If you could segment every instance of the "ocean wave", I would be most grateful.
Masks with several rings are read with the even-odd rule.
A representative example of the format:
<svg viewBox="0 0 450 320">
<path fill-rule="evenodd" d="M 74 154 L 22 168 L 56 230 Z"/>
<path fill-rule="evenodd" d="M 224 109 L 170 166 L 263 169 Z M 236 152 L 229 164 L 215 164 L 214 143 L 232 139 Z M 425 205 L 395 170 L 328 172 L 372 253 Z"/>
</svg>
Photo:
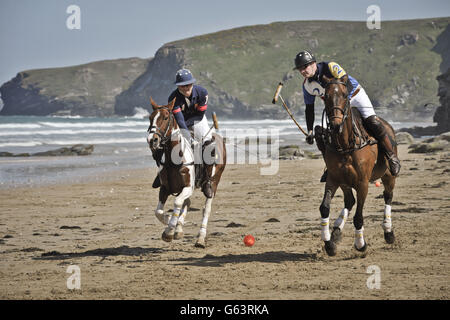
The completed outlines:
<svg viewBox="0 0 450 320">
<path fill-rule="evenodd" d="M 258 120 L 220 120 L 219 118 L 219 125 L 221 124 L 242 125 L 263 125 L 267 124 L 277 126 L 281 124 L 284 124 L 293 123 L 293 121 L 289 119 L 277 120 L 270 119 Z"/>
<path fill-rule="evenodd" d="M 26 142 L 14 142 L 0 143 L 0 147 L 31 147 L 43 145 L 43 143 L 38 141 L 30 141 Z"/>
<path fill-rule="evenodd" d="M 146 109 L 139 107 L 135 107 L 134 110 L 134 115 L 129 117 L 127 116 L 124 118 L 140 119 L 149 118 L 147 117 L 151 114 Z"/>
<path fill-rule="evenodd" d="M 55 118 L 60 118 L 75 119 L 79 119 L 83 118 L 82 116 L 78 115 L 70 116 L 72 115 L 65 115 L 67 116 L 61 115 L 53 115 L 50 117 Z"/>
<path fill-rule="evenodd" d="M 88 127 L 92 128 L 103 127 L 117 127 L 115 126 L 124 127 L 143 126 L 148 126 L 148 121 L 127 121 L 119 122 L 75 122 L 77 123 L 71 122 L 39 122 L 40 125 L 49 127 L 60 128 L 84 128 Z"/>
<path fill-rule="evenodd" d="M 137 143 L 141 143 L 145 146 L 147 144 L 145 136 L 141 138 L 127 138 L 113 139 L 115 138 L 107 139 L 91 139 L 75 140 L 77 139 L 69 140 L 56 140 L 24 141 L 18 141 L 14 142 L 0 143 L 0 147 L 30 147 L 46 145 L 58 145 L 69 146 L 79 144 L 91 144 L 95 145 L 106 144 L 114 144 Z"/>
<path fill-rule="evenodd" d="M 47 135 L 71 135 L 86 134 L 121 133 L 142 133 L 143 135 L 147 134 L 145 129 L 134 129 L 128 128 L 126 129 L 97 129 L 75 130 L 66 129 L 54 130 L 48 130 L 26 131 L 3 131 L 5 132 L 0 131 L 0 136 L 24 136 Z"/>
<path fill-rule="evenodd" d="M 147 144 L 145 136 L 141 138 L 123 138 L 117 139 L 113 138 L 107 139 L 98 139 L 68 140 L 57 140 L 45 141 L 44 144 L 55 145 L 64 145 L 87 144 L 111 144 L 134 143 L 141 143 L 145 145 Z"/>
<path fill-rule="evenodd" d="M 38 128 L 42 128 L 42 126 L 38 124 L 32 124 L 14 123 L 8 123 L 4 124 L 0 124 L 0 129 L 29 129 Z"/>
</svg>

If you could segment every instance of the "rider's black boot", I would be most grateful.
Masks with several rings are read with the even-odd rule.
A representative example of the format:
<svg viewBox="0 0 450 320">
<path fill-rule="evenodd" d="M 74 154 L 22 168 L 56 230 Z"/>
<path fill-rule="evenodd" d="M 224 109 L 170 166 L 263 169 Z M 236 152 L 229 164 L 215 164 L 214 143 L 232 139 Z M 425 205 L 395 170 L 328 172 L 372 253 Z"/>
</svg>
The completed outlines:
<svg viewBox="0 0 450 320">
<path fill-rule="evenodd" d="M 390 171 L 393 176 L 397 176 L 399 173 L 401 167 L 400 162 L 397 156 L 394 151 L 394 147 L 390 137 L 387 133 L 383 123 L 379 120 L 377 116 L 373 115 L 364 120 L 364 125 L 373 135 L 378 141 L 381 148 L 384 151 L 389 163 L 389 167 Z"/>
</svg>

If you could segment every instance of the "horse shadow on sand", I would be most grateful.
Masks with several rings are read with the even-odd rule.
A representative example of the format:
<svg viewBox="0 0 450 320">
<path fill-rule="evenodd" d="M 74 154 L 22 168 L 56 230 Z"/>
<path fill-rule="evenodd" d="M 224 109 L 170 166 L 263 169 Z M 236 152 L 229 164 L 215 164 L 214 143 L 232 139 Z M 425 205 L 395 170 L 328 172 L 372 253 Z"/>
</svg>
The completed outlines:
<svg viewBox="0 0 450 320">
<path fill-rule="evenodd" d="M 75 258 L 88 257 L 99 257 L 104 258 L 110 256 L 140 256 L 150 254 L 161 254 L 167 250 L 160 248 L 148 248 L 136 247 L 120 246 L 122 247 L 110 248 L 101 248 L 80 252 L 62 253 L 57 251 L 53 251 L 42 253 L 40 257 L 32 258 L 35 260 L 63 260 Z"/>
<path fill-rule="evenodd" d="M 270 263 L 295 262 L 304 261 L 315 261 L 319 258 L 316 254 L 300 253 L 296 253 L 281 251 L 270 251 L 272 252 L 267 252 L 251 254 L 230 254 L 219 256 L 208 254 L 203 257 L 197 258 L 192 257 L 176 259 L 171 261 L 179 261 L 178 265 L 206 267 L 222 267 L 226 264 L 231 264 L 255 262 Z"/>
</svg>

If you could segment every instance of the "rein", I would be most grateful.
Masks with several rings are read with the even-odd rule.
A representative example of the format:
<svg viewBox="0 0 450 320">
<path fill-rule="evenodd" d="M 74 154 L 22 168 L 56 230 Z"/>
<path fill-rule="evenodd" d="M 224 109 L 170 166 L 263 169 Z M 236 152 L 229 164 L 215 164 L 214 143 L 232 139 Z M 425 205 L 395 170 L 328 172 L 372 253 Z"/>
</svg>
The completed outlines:
<svg viewBox="0 0 450 320">
<path fill-rule="evenodd" d="M 161 109 L 169 110 L 169 124 L 163 134 L 162 132 L 163 130 L 155 125 L 155 126 L 150 125 L 147 131 L 148 133 L 152 133 L 158 135 L 161 139 L 160 145 L 158 148 L 160 151 L 161 149 L 165 152 L 168 152 L 170 155 L 171 148 L 170 150 L 170 145 L 167 143 L 171 141 L 171 139 L 173 132 L 169 135 L 168 134 L 170 130 L 173 126 L 174 122 L 174 117 L 172 113 L 167 107 L 162 107 L 157 110 L 163 110 Z M 177 166 L 185 166 L 194 165 L 194 161 L 189 163 L 182 163 L 179 165 L 174 165 Z M 166 162 L 162 163 L 161 161 L 162 166 L 166 165 Z M 155 131 L 151 130 L 153 129 L 157 130 Z M 170 164 L 172 162 L 169 162 L 169 166 Z"/>
<path fill-rule="evenodd" d="M 331 114 L 327 114 L 328 119 L 331 120 L 337 118 L 341 118 L 342 120 L 341 124 L 339 126 L 339 133 L 342 133 L 342 129 L 345 122 L 348 116 L 349 111 L 350 103 L 348 99 L 346 99 L 346 103 L 343 109 L 339 107 L 333 106 L 330 111 L 338 110 L 339 111 L 343 114 L 342 118 Z M 337 80 L 331 80 L 327 85 L 327 86 L 331 84 L 340 84 L 346 86 L 347 86 L 347 84 L 341 81 Z"/>
<path fill-rule="evenodd" d="M 325 108 L 323 116 L 326 112 L 328 122 L 326 122 L 327 126 L 327 131 L 331 133 L 331 140 L 334 142 L 335 148 L 338 153 L 345 154 L 351 153 L 356 150 L 363 147 L 360 144 L 357 148 L 354 135 L 350 133 L 348 144 L 348 148 L 344 148 L 339 141 L 338 137 L 342 134 L 344 126 L 349 116 L 351 116 L 351 112 L 350 101 L 346 97 L 346 102 L 344 108 L 338 107 L 333 105 L 331 108 Z M 329 121 L 336 118 L 340 118 L 343 121 L 340 123 L 337 131 L 338 135 L 332 133 L 333 131 L 329 129 Z M 346 83 L 338 80 L 332 80 L 326 85 L 335 84 L 340 84 L 346 86 L 348 85 Z M 332 112 L 335 110 L 339 110 L 342 114 L 342 117 L 334 116 Z M 355 127 L 355 124 L 353 124 L 353 117 L 352 119 L 352 127 Z"/>
<path fill-rule="evenodd" d="M 169 111 L 169 122 L 164 132 L 161 128 L 151 123 L 147 131 L 149 134 L 152 133 L 157 135 L 161 138 L 160 145 L 158 149 L 169 155 L 169 159 L 171 154 L 171 150 L 170 143 L 173 132 L 170 133 L 170 135 L 168 134 L 171 129 L 173 129 L 174 121 L 174 117 L 171 111 L 166 107 L 162 107 L 157 110 L 164 109 Z M 167 161 L 167 157 L 165 162 L 160 162 L 165 168 L 176 167 L 180 167 L 185 166 L 194 165 L 194 162 L 188 163 L 182 163 L 178 165 L 175 164 L 171 161 Z M 178 193 L 174 193 L 171 195 L 177 196 L 182 192 Z M 169 190 L 170 188 L 170 178 L 168 182 L 169 184 Z"/>
<path fill-rule="evenodd" d="M 325 107 L 322 116 L 322 124 L 326 114 L 326 133 L 324 137 L 324 141 L 328 141 L 329 144 L 334 146 L 336 151 L 341 154 L 349 154 L 357 150 L 361 149 L 367 145 L 371 145 L 377 142 L 363 135 L 353 117 L 349 99 L 346 98 L 346 102 L 344 108 L 333 106 L 329 108 L 330 114 Z M 350 133 L 347 141 L 343 143 L 347 146 L 344 146 L 340 143 L 339 138 L 343 131 L 344 126 L 347 125 L 349 116 L 351 118 L 350 127 Z M 341 118 L 342 120 L 337 131 L 330 130 L 329 121 L 336 118 Z M 335 79 L 331 81 L 326 85 L 335 84 L 348 85 L 341 81 Z M 342 114 L 342 118 L 331 114 L 335 110 L 339 110 Z M 359 138 L 359 142 L 357 142 L 357 138 Z"/>
</svg>

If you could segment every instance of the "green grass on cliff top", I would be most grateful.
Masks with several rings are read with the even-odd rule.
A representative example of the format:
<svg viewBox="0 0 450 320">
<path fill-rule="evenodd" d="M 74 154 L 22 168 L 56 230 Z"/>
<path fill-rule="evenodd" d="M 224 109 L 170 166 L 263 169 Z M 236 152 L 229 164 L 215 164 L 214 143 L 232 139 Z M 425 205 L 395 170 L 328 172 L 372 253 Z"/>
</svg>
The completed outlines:
<svg viewBox="0 0 450 320">
<path fill-rule="evenodd" d="M 293 77 L 285 86 L 282 93 L 285 98 L 294 98 L 295 92 L 301 91 L 302 78 L 298 72 L 292 72 L 294 56 L 300 51 L 306 49 L 311 50 L 319 61 L 335 61 L 362 84 L 375 103 L 381 105 L 386 103 L 396 91 L 397 86 L 405 83 L 411 85 L 410 102 L 418 106 L 428 102 L 438 103 L 437 93 L 438 85 L 435 77 L 442 73 L 439 69 L 442 59 L 441 55 L 432 50 L 436 44 L 436 40 L 449 24 L 450 18 L 381 22 L 381 30 L 369 30 L 364 22 L 311 21 L 283 22 L 234 29 L 196 37 L 172 43 L 186 48 L 191 68 L 201 83 L 208 87 L 210 80 L 204 74 L 209 73 L 210 77 L 225 91 L 240 99 L 253 105 L 270 104 L 276 86 L 286 73 Z M 401 38 L 408 35 L 418 35 L 418 40 L 413 44 L 401 45 Z M 412 86 L 414 78 L 419 86 Z"/>
</svg>

